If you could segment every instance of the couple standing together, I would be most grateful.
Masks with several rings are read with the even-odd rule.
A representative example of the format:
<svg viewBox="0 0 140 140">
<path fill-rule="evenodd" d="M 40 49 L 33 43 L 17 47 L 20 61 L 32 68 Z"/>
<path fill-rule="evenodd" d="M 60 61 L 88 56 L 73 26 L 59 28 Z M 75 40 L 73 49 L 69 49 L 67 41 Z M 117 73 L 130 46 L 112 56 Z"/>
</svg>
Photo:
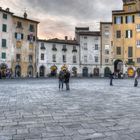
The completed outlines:
<svg viewBox="0 0 140 140">
<path fill-rule="evenodd" d="M 66 90 L 70 90 L 69 86 L 70 72 L 68 70 L 64 69 L 65 70 L 61 70 L 59 73 L 59 90 L 62 89 L 63 91 L 63 85 L 65 82 L 66 87 Z"/>
</svg>

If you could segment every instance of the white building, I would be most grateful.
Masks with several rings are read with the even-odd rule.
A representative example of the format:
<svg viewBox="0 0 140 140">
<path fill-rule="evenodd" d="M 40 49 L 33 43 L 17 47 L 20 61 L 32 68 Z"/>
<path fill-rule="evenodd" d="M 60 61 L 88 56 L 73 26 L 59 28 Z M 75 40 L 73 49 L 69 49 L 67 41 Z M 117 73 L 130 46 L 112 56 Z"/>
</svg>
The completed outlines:
<svg viewBox="0 0 140 140">
<path fill-rule="evenodd" d="M 102 22 L 100 23 L 101 37 L 101 73 L 103 77 L 107 77 L 111 74 L 109 73 L 114 71 L 114 66 L 113 61 L 114 63 L 113 59 L 114 61 L 113 45 L 113 37 L 112 32 L 113 34 L 112 27 L 112 23 L 110 22 Z"/>
<path fill-rule="evenodd" d="M 12 58 L 14 55 L 14 46 L 12 37 L 13 33 L 13 26 L 12 17 L 13 13 L 10 12 L 8 7 L 6 10 L 3 10 L 0 6 L 0 28 L 1 26 L 0 35 L 0 45 L 1 43 L 0 52 L 0 69 L 3 73 L 4 71 L 5 73 L 6 69 L 11 69 L 12 65 L 11 67 Z"/>
<path fill-rule="evenodd" d="M 100 32 L 96 31 L 89 31 L 89 28 L 87 27 L 82 27 L 84 28 L 78 27 L 76 27 L 75 30 L 75 35 L 76 39 L 80 45 L 80 74 L 81 72 L 82 76 L 86 77 L 91 76 L 99 76 L 100 74 L 100 47 L 101 49 L 100 44 L 100 38 L 101 40 Z"/>
<path fill-rule="evenodd" d="M 77 76 L 79 73 L 80 72 L 79 67 L 79 44 L 74 40 L 68 40 L 66 36 L 65 40 L 61 40 L 56 38 L 55 39 L 47 40 L 38 40 L 37 59 L 37 68 L 38 76 L 47 76 L 51 75 L 54 76 L 60 71 L 63 66 L 66 66 L 69 70 L 73 76 Z"/>
</svg>

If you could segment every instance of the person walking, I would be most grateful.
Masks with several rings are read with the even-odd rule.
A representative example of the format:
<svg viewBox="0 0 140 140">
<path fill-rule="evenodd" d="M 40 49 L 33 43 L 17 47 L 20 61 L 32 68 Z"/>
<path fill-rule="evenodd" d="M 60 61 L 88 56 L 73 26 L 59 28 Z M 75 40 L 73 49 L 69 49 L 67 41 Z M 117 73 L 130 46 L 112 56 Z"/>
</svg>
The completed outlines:
<svg viewBox="0 0 140 140">
<path fill-rule="evenodd" d="M 137 87 L 138 85 L 138 73 L 136 69 L 135 76 L 134 83 L 134 87 Z"/>
<path fill-rule="evenodd" d="M 70 90 L 69 84 L 70 74 L 70 73 L 67 69 L 65 72 L 65 78 L 66 90 Z"/>
<path fill-rule="evenodd" d="M 113 83 L 114 73 L 111 72 L 110 75 L 110 86 L 113 86 Z"/>
<path fill-rule="evenodd" d="M 63 91 L 64 78 L 64 71 L 62 69 L 59 73 L 59 77 L 58 75 L 59 81 L 59 90 L 62 89 Z"/>
</svg>

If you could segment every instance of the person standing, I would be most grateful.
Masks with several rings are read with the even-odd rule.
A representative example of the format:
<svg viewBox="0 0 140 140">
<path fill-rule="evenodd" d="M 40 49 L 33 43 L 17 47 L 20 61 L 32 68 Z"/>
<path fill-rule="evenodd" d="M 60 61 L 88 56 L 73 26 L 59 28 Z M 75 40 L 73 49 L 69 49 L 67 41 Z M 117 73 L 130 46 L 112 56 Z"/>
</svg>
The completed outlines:
<svg viewBox="0 0 140 140">
<path fill-rule="evenodd" d="M 138 86 L 138 72 L 136 70 L 135 74 L 134 85 L 134 87 L 136 87 Z"/>
<path fill-rule="evenodd" d="M 59 90 L 62 89 L 63 91 L 64 78 L 64 71 L 62 69 L 59 73 L 59 77 L 58 75 L 59 81 Z"/>
<path fill-rule="evenodd" d="M 65 73 L 65 78 L 66 90 L 70 90 L 69 84 L 70 74 L 70 73 L 67 69 Z"/>
<path fill-rule="evenodd" d="M 114 73 L 111 72 L 110 75 L 110 86 L 113 86 L 113 83 Z"/>
</svg>

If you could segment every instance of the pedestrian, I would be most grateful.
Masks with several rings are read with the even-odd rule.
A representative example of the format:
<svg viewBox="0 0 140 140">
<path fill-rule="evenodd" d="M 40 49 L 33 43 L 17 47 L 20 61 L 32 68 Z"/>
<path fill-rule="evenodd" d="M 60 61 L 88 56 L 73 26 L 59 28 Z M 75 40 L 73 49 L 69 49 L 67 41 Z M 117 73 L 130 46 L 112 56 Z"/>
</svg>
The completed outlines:
<svg viewBox="0 0 140 140">
<path fill-rule="evenodd" d="M 113 83 L 114 73 L 111 72 L 110 75 L 110 86 L 113 86 Z"/>
<path fill-rule="evenodd" d="M 136 70 L 134 80 L 134 87 L 137 87 L 138 85 L 138 72 Z"/>
<path fill-rule="evenodd" d="M 66 90 L 70 90 L 69 84 L 70 74 L 70 73 L 67 69 L 65 72 L 65 78 Z"/>
<path fill-rule="evenodd" d="M 62 69 L 59 73 L 59 77 L 58 75 L 59 81 L 59 90 L 62 89 L 63 91 L 64 78 L 64 71 Z"/>
</svg>

